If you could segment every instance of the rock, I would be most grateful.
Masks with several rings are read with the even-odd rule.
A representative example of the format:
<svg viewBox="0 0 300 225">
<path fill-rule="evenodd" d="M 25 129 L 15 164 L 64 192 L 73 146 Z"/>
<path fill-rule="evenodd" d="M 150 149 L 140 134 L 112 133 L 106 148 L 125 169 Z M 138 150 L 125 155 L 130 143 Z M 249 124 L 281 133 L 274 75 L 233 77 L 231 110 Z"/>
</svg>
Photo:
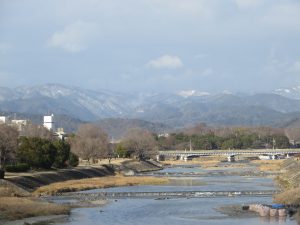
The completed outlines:
<svg viewBox="0 0 300 225">
<path fill-rule="evenodd" d="M 242 210 L 249 210 L 250 208 L 250 206 L 242 206 Z"/>
<path fill-rule="evenodd" d="M 258 209 L 260 210 L 258 211 L 260 216 L 262 217 L 266 217 L 270 216 L 270 208 L 266 206 L 262 206 Z"/>
<path fill-rule="evenodd" d="M 278 209 L 270 209 L 270 217 L 274 217 L 278 216 Z"/>
<path fill-rule="evenodd" d="M 286 214 L 286 209 L 279 209 L 278 211 L 279 217 L 286 217 L 287 213 Z"/>
</svg>

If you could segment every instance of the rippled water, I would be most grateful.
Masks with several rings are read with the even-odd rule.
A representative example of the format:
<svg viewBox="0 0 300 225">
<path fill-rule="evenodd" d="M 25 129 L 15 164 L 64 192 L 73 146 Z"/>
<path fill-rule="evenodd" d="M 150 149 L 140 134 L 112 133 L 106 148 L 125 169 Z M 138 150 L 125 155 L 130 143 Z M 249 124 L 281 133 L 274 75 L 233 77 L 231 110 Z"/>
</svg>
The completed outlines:
<svg viewBox="0 0 300 225">
<path fill-rule="evenodd" d="M 75 225 L 83 224 L 90 225 L 94 224 L 105 225 L 140 225 L 144 224 L 149 225 L 181 225 L 210 224 L 237 225 L 245 224 L 249 225 L 270 224 L 287 224 L 285 225 L 297 224 L 289 219 L 264 219 L 257 217 L 230 217 L 215 210 L 220 206 L 237 204 L 240 205 L 246 205 L 252 203 L 263 203 L 270 204 L 272 201 L 271 197 L 229 197 L 207 198 L 185 198 L 160 200 L 152 199 L 118 199 L 103 207 L 89 208 L 78 208 L 73 210 L 68 222 L 64 225 Z M 173 177 L 170 183 L 166 185 L 154 186 L 140 186 L 122 187 L 85 191 L 89 193 L 105 191 L 108 192 L 142 192 L 155 191 L 159 192 L 170 191 L 230 191 L 253 190 L 272 190 L 276 189 L 271 178 L 257 177 L 225 176 L 221 177 L 181 177 Z M 177 173 L 196 172 L 203 172 L 203 170 L 196 168 L 170 168 L 163 171 L 164 172 L 172 171 Z"/>
</svg>

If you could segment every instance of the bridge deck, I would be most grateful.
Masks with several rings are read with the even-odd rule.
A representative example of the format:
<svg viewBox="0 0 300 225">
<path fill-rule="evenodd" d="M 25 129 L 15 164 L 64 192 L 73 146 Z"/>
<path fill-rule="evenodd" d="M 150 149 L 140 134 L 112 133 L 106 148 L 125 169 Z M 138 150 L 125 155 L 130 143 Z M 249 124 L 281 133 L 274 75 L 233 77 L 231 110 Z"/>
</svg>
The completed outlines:
<svg viewBox="0 0 300 225">
<path fill-rule="evenodd" d="M 199 150 L 187 151 L 183 150 L 159 151 L 159 155 L 192 155 L 199 156 L 218 155 L 260 155 L 267 154 L 271 155 L 290 154 L 295 154 L 300 153 L 300 149 L 252 149 L 254 150 L 248 149 L 250 150 Z"/>
</svg>

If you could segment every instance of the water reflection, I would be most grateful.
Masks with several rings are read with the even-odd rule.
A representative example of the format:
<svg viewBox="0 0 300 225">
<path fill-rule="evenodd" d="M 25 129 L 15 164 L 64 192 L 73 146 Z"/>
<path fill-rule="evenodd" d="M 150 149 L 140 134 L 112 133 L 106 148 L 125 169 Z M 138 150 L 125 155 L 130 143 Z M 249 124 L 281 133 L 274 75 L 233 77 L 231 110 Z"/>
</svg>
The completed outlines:
<svg viewBox="0 0 300 225">
<path fill-rule="evenodd" d="M 210 224 L 219 225 L 239 225 L 243 224 L 252 225 L 260 225 L 265 224 L 276 225 L 280 224 L 291 225 L 297 222 L 284 218 L 263 218 L 249 214 L 241 215 L 240 214 L 228 216 L 227 214 L 223 214 L 217 210 L 222 205 L 245 205 L 255 203 L 263 203 L 267 204 L 272 202 L 272 197 L 253 197 L 229 197 L 207 198 L 193 198 L 189 199 L 185 198 L 160 200 L 150 199 L 121 199 L 117 201 L 113 201 L 109 204 L 101 208 L 78 208 L 73 210 L 70 219 L 65 225 L 77 225 L 81 224 L 92 225 L 96 224 L 103 225 L 129 225 L 133 224 L 138 225 L 165 225 L 163 224 L 180 225 Z M 143 186 L 121 187 L 105 189 L 105 191 L 118 192 L 138 192 L 157 191 L 161 192 L 166 191 L 196 191 L 203 190 L 207 191 L 254 190 L 274 190 L 275 187 L 271 178 L 259 177 L 248 177 L 234 176 L 216 177 L 213 176 L 209 177 L 172 177 L 170 184 L 158 186 Z M 186 172 L 194 168 L 172 168 L 172 172 Z M 99 192 L 104 190 L 91 190 L 85 192 Z M 204 172 L 199 168 L 197 168 L 198 172 Z M 165 170 L 170 171 L 170 169 Z"/>
</svg>

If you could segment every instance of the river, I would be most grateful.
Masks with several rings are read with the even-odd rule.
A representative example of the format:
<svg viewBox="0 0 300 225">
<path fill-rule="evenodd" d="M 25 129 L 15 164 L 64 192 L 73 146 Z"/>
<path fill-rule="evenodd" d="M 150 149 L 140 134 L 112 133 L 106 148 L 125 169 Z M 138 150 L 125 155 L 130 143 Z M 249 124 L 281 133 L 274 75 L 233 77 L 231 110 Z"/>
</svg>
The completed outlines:
<svg viewBox="0 0 300 225">
<path fill-rule="evenodd" d="M 244 196 L 198 197 L 172 197 L 168 198 L 146 197 L 138 197 L 110 199 L 110 203 L 103 207 L 85 208 L 77 208 L 73 209 L 71 215 L 67 221 L 63 223 L 56 223 L 62 225 L 77 225 L 81 224 L 90 225 L 161 225 L 176 225 L 207 224 L 238 225 L 245 224 L 249 225 L 270 224 L 284 224 L 288 225 L 297 224 L 296 222 L 287 218 L 277 219 L 262 218 L 248 214 L 229 215 L 221 213 L 218 209 L 223 206 L 242 205 L 247 205 L 251 203 L 263 203 L 268 204 L 272 203 L 272 196 L 255 196 Z M 193 168 L 184 168 L 179 166 L 174 168 L 167 168 L 161 171 L 148 174 L 150 176 L 166 176 L 170 178 L 171 182 L 167 184 L 155 186 L 134 186 L 92 190 L 80 192 L 86 194 L 93 194 L 103 192 L 130 193 L 141 192 L 156 192 L 205 191 L 213 192 L 216 191 L 260 191 L 277 190 L 271 177 L 255 176 L 240 176 L 235 172 L 243 172 L 243 170 L 256 170 L 251 167 L 244 169 L 219 169 L 207 171 L 197 167 Z M 55 200 L 59 201 L 59 198 Z"/>
</svg>

